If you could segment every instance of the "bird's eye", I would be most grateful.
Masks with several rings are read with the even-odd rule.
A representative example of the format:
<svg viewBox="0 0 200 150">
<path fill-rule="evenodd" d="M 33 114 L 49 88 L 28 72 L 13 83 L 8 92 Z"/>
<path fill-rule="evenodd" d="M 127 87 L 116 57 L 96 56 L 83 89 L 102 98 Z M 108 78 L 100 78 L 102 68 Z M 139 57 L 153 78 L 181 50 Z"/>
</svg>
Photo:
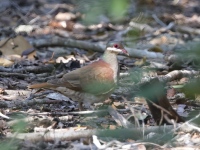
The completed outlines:
<svg viewBox="0 0 200 150">
<path fill-rule="evenodd" d="M 117 48 L 119 47 L 118 44 L 114 44 L 114 47 Z"/>
</svg>

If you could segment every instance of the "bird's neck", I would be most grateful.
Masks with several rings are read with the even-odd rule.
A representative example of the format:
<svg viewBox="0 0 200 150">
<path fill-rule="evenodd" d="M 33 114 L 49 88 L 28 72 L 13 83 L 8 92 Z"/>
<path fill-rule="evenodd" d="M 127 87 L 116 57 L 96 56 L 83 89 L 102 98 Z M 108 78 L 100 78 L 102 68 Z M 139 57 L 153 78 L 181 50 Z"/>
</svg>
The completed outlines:
<svg viewBox="0 0 200 150">
<path fill-rule="evenodd" d="M 114 80 L 117 81 L 118 75 L 118 64 L 117 55 L 114 53 L 108 52 L 110 51 L 108 51 L 104 52 L 104 55 L 102 56 L 102 60 L 109 64 L 112 69 L 113 69 L 114 73 Z"/>
</svg>

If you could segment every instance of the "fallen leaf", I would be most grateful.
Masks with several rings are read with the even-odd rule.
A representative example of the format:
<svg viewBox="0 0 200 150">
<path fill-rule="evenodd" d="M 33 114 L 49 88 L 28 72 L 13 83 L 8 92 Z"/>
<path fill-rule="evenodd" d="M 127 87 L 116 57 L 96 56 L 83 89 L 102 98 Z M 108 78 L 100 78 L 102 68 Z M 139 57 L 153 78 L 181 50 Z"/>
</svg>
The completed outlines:
<svg viewBox="0 0 200 150">
<path fill-rule="evenodd" d="M 179 84 L 184 84 L 188 82 L 189 80 L 189 78 L 184 77 L 180 79 Z"/>
<path fill-rule="evenodd" d="M 62 21 L 74 20 L 76 17 L 76 15 L 72 13 L 67 12 L 63 13 L 61 12 L 59 13 L 55 16 L 56 21 L 57 20 Z"/>
<path fill-rule="evenodd" d="M 176 90 L 173 88 L 171 88 L 167 90 L 167 98 L 171 98 L 176 94 Z"/>
<path fill-rule="evenodd" d="M 17 37 L 9 39 L 5 39 L 1 41 L 0 42 L 0 50 L 4 56 L 9 55 L 17 54 L 21 56 L 23 52 L 24 51 L 28 49 L 32 48 L 32 47 L 26 39 L 22 36 L 17 36 Z"/>
<path fill-rule="evenodd" d="M 4 56 L 0 57 L 0 66 L 9 67 L 13 65 L 15 63 L 13 62 L 20 61 L 21 60 L 21 56 L 19 55 L 6 55 L 8 56 Z"/>
<path fill-rule="evenodd" d="M 30 33 L 36 29 L 37 29 L 40 27 L 36 25 L 18 25 L 20 26 L 16 27 L 15 31 L 16 33 L 25 32 L 29 34 Z"/>
<path fill-rule="evenodd" d="M 31 60 L 35 59 L 36 53 L 35 49 L 32 47 L 33 48 L 26 49 L 26 50 L 22 52 L 21 56 L 28 56 L 28 59 L 33 59 Z"/>
<path fill-rule="evenodd" d="M 147 50 L 153 52 L 162 53 L 163 52 L 162 48 L 158 46 L 155 46 L 150 48 Z"/>
<path fill-rule="evenodd" d="M 109 128 L 111 130 L 115 130 L 117 127 L 114 125 L 110 125 Z"/>
<path fill-rule="evenodd" d="M 74 28 L 75 23 L 72 21 L 51 21 L 50 23 L 50 27 L 51 26 L 55 28 L 59 28 L 64 29 L 68 31 L 72 31 Z"/>
<path fill-rule="evenodd" d="M 15 63 L 14 62 L 2 57 L 0 57 L 0 66 L 7 67 L 11 66 Z"/>
<path fill-rule="evenodd" d="M 200 102 L 200 95 L 198 94 L 195 95 L 195 100 L 198 102 Z"/>
<path fill-rule="evenodd" d="M 56 60 L 56 63 L 62 63 L 60 62 L 64 63 L 67 63 L 71 61 L 72 60 L 76 60 L 76 59 L 73 55 L 69 55 L 72 56 L 67 58 L 62 57 L 58 57 Z"/>
<path fill-rule="evenodd" d="M 140 60 L 135 61 L 134 65 L 137 66 L 141 66 L 145 64 L 146 62 L 146 57 L 144 57 Z"/>
</svg>

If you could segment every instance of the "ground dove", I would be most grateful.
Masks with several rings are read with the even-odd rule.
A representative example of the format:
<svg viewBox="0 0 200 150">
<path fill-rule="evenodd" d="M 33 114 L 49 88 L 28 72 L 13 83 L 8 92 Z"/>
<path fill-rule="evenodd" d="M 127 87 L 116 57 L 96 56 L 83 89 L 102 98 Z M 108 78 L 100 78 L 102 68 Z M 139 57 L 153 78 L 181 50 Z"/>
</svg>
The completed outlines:
<svg viewBox="0 0 200 150">
<path fill-rule="evenodd" d="M 118 67 L 117 54 L 122 53 L 126 55 L 128 55 L 128 53 L 123 47 L 121 43 L 114 43 L 114 44 L 107 46 L 107 47 L 101 59 L 81 68 L 77 69 L 66 74 L 61 78 L 48 81 L 45 83 L 34 84 L 29 86 L 29 88 L 43 88 L 52 89 L 61 93 L 71 98 L 72 100 L 79 101 L 79 104 L 84 103 L 87 107 L 96 102 L 104 101 L 105 100 L 109 97 L 116 87 L 118 82 Z"/>
</svg>

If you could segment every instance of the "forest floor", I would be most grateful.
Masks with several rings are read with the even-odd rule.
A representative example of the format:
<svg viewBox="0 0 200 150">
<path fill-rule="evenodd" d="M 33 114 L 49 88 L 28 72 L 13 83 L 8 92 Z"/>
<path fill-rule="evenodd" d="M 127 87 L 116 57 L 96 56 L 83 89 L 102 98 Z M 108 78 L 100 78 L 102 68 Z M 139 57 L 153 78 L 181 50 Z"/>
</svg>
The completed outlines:
<svg viewBox="0 0 200 150">
<path fill-rule="evenodd" d="M 199 46 L 200 40 L 200 0 L 170 0 L 163 2 L 158 0 L 112 1 L 66 0 L 37 1 L 31 0 L 0 1 L 0 103 L 0 124 L 1 136 L 0 149 L 31 149 L 35 150 L 42 149 L 130 149 L 136 150 L 155 149 L 177 150 L 200 149 L 199 107 L 200 93 L 200 82 L 199 78 L 200 58 Z M 66 73 L 89 64 L 100 58 L 109 41 L 122 42 L 129 53 L 129 56 L 120 55 L 118 58 L 120 69 L 119 85 L 110 98 L 100 103 L 93 104 L 92 108 L 85 108 L 85 111 L 79 111 L 79 103 L 56 91 L 48 89 L 29 89 L 28 86 L 35 83 L 40 83 L 57 78 L 61 78 Z M 122 10 L 122 16 L 117 14 Z"/>
</svg>

